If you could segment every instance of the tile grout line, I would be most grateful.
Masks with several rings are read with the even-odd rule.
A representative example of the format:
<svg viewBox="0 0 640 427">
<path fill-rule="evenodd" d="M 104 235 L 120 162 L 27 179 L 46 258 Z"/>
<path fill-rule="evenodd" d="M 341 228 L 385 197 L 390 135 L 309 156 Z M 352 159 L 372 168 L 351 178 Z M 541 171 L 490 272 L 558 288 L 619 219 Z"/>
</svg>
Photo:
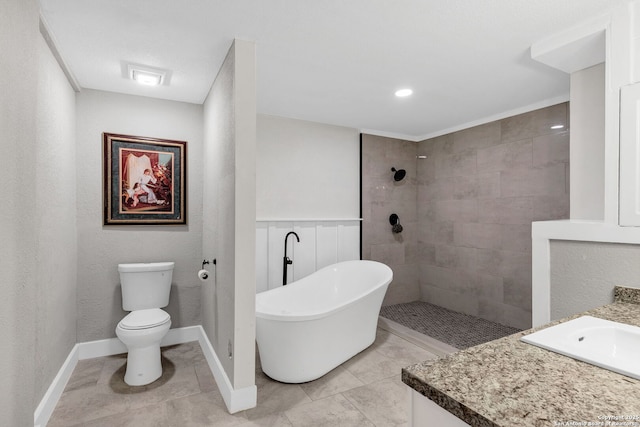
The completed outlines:
<svg viewBox="0 0 640 427">
<path fill-rule="evenodd" d="M 350 398 L 342 393 L 341 393 L 343 396 L 353 407 L 355 409 L 367 420 L 375 427 L 378 427 L 375 422 L 371 419 L 361 410 L 356 405 Z M 365 385 L 361 386 L 365 388 Z"/>
</svg>

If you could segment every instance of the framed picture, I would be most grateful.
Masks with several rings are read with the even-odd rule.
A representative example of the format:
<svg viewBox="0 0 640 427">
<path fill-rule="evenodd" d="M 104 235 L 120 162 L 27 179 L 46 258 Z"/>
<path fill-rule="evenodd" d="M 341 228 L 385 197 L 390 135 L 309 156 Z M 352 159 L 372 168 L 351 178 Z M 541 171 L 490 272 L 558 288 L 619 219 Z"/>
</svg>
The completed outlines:
<svg viewBox="0 0 640 427">
<path fill-rule="evenodd" d="M 103 133 L 104 193 L 104 225 L 177 224 L 186 224 L 186 142 L 108 133 Z"/>
</svg>

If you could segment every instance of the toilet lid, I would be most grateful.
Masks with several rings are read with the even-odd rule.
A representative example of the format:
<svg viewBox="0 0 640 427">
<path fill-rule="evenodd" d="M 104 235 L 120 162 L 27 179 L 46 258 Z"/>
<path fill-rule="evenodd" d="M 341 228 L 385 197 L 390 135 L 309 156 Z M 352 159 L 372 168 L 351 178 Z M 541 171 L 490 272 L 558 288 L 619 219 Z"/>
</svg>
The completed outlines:
<svg viewBox="0 0 640 427">
<path fill-rule="evenodd" d="M 169 321 L 170 321 L 170 315 L 161 309 L 155 308 L 153 309 L 137 310 L 130 313 L 120 321 L 119 325 L 122 329 L 133 330 L 150 328 L 161 325 Z"/>
</svg>

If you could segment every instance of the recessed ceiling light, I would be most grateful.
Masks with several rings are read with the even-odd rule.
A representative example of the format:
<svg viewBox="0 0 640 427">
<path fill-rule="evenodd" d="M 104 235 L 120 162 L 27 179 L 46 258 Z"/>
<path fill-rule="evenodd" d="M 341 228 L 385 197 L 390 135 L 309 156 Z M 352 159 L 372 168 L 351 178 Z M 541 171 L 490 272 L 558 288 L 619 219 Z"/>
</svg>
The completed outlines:
<svg viewBox="0 0 640 427">
<path fill-rule="evenodd" d="M 564 128 L 564 125 L 562 124 L 555 124 L 557 125 L 553 125 L 549 128 L 553 130 L 560 129 Z"/>
<path fill-rule="evenodd" d="M 165 84 L 166 71 L 149 67 L 128 64 L 129 73 L 129 77 L 140 84 L 150 86 L 157 86 Z"/>
<path fill-rule="evenodd" d="M 400 89 L 395 92 L 395 96 L 400 97 L 407 97 L 413 94 L 413 90 L 408 88 L 402 88 L 404 89 Z"/>
</svg>

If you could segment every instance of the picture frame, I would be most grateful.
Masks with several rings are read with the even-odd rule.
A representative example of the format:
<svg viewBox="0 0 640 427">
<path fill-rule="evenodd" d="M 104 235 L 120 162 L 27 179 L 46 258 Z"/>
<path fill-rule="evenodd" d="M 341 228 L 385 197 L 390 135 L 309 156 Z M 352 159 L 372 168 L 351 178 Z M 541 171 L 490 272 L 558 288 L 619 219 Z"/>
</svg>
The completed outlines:
<svg viewBox="0 0 640 427">
<path fill-rule="evenodd" d="M 118 134 L 103 132 L 103 209 L 103 225 L 167 225 L 186 224 L 187 188 L 186 184 L 187 156 L 187 141 L 180 141 Z"/>
</svg>

